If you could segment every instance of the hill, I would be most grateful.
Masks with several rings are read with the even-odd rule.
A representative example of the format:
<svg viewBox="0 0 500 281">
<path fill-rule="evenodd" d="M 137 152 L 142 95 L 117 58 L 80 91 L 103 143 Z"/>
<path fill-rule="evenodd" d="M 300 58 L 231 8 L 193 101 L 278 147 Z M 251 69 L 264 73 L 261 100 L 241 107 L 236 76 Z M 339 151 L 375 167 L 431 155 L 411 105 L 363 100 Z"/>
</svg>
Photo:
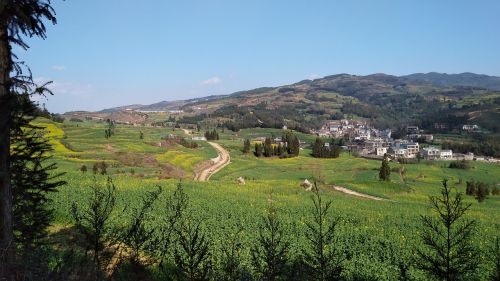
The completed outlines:
<svg viewBox="0 0 500 281">
<path fill-rule="evenodd" d="M 208 126 L 225 124 L 227 128 L 235 130 L 253 127 L 266 127 L 279 128 L 285 126 L 306 132 L 320 126 L 325 120 L 345 118 L 362 119 L 380 128 L 388 127 L 397 130 L 409 125 L 417 125 L 429 131 L 443 130 L 447 131 L 458 130 L 461 125 L 471 123 L 479 125 L 487 131 L 496 133 L 500 132 L 500 91 L 494 90 L 499 88 L 495 81 L 500 81 L 497 77 L 467 73 L 450 75 L 434 73 L 409 75 L 400 77 L 380 73 L 364 76 L 341 74 L 328 76 L 313 80 L 305 80 L 289 85 L 274 87 L 264 87 L 223 96 L 212 96 L 181 101 L 161 102 L 149 105 L 135 105 L 103 110 L 103 112 L 116 112 L 126 108 L 138 111 L 184 111 L 178 122 L 196 125 L 201 123 Z"/>
<path fill-rule="evenodd" d="M 200 117 L 180 119 L 182 123 L 194 123 L 208 120 L 213 123 L 225 123 L 228 128 L 238 129 L 257 126 L 279 128 L 285 125 L 290 128 L 301 130 L 306 132 L 321 125 L 325 120 L 347 118 L 360 119 L 365 120 L 380 128 L 387 127 L 397 129 L 409 125 L 417 125 L 431 131 L 438 127 L 447 130 L 459 129 L 462 124 L 474 123 L 492 132 L 500 132 L 499 119 L 500 92 L 492 90 L 467 86 L 445 86 L 384 74 L 377 74 L 362 76 L 340 74 L 313 80 L 305 80 L 287 86 L 261 88 L 235 93 L 231 95 L 206 101 L 190 102 L 181 107 L 186 112 Z"/>
<path fill-rule="evenodd" d="M 458 74 L 451 74 L 431 72 L 429 73 L 417 73 L 405 76 L 401 76 L 411 80 L 428 82 L 436 85 L 447 86 L 467 86 L 476 87 L 494 90 L 500 90 L 500 77 L 491 76 L 471 73 L 469 72 Z"/>
</svg>

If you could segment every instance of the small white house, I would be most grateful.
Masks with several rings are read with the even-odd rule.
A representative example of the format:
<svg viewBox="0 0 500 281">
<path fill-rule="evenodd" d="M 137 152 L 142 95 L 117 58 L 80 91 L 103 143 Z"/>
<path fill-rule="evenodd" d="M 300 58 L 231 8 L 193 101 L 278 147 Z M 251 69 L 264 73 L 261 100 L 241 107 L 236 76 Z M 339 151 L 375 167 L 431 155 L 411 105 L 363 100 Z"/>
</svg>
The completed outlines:
<svg viewBox="0 0 500 281">
<path fill-rule="evenodd" d="M 441 150 L 435 147 L 427 147 L 422 149 L 421 155 L 423 158 L 432 160 L 433 159 L 439 159 L 441 156 Z"/>
<path fill-rule="evenodd" d="M 453 156 L 452 150 L 441 150 L 440 153 L 440 159 L 447 160 L 451 160 Z"/>
<path fill-rule="evenodd" d="M 377 147 L 376 150 L 376 155 L 379 156 L 384 156 L 387 152 L 388 148 L 386 147 Z"/>
<path fill-rule="evenodd" d="M 206 137 L 202 136 L 194 136 L 193 135 L 192 140 L 205 141 L 207 140 Z"/>
</svg>

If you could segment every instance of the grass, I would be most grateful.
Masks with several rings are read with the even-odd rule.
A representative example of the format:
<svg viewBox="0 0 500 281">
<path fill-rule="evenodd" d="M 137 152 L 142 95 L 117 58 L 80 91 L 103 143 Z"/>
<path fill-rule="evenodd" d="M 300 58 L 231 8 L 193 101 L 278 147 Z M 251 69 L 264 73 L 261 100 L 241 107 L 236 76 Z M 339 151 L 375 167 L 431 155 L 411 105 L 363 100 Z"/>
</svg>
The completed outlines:
<svg viewBox="0 0 500 281">
<path fill-rule="evenodd" d="M 222 232 L 230 221 L 238 221 L 245 226 L 243 241 L 246 250 L 242 254 L 245 263 L 249 261 L 248 246 L 254 241 L 258 221 L 271 201 L 276 204 L 288 230 L 287 234 L 293 245 L 292 253 L 296 253 L 304 241 L 302 235 L 311 205 L 311 194 L 299 186 L 303 180 L 321 177 L 326 184 L 321 186 L 321 192 L 326 200 L 332 200 L 335 215 L 342 221 L 340 231 L 347 240 L 360 235 L 368 235 L 374 242 L 365 246 L 375 253 L 384 253 L 388 250 L 380 246 L 379 241 L 387 241 L 400 247 L 395 255 L 400 255 L 399 251 L 411 251 L 417 240 L 419 229 L 419 215 L 430 215 L 429 196 L 438 195 L 443 177 L 459 191 L 465 192 L 465 182 L 472 179 L 482 181 L 498 186 L 500 182 L 500 165 L 473 161 L 471 170 L 448 169 L 446 162 L 426 162 L 404 165 L 406 171 L 406 180 L 402 181 L 397 173 L 391 173 L 391 183 L 378 181 L 379 161 L 353 157 L 346 152 L 336 159 L 318 159 L 311 157 L 309 148 L 302 150 L 299 157 L 286 159 L 270 158 L 259 158 L 241 153 L 243 139 L 261 136 L 280 136 L 283 131 L 278 129 L 248 129 L 235 133 L 225 131 L 218 142 L 231 153 L 231 163 L 222 170 L 211 177 L 210 182 L 183 181 L 194 216 L 201 219 L 213 240 L 215 251 L 222 242 Z M 104 125 L 90 122 L 55 124 L 42 119 L 39 124 L 46 124 L 55 147 L 54 158 L 68 183 L 52 196 L 57 226 L 72 224 L 69 211 L 72 202 L 81 200 L 87 196 L 94 179 L 103 184 L 107 176 L 92 175 L 91 166 L 96 161 L 107 161 L 110 167 L 108 171 L 119 191 L 118 210 L 138 205 L 145 191 L 161 186 L 166 190 L 165 197 L 174 190 L 178 180 L 159 180 L 160 167 L 127 166 L 115 158 L 117 152 L 152 156 L 159 164 L 170 163 L 193 175 L 195 165 L 216 156 L 216 152 L 207 142 L 199 142 L 200 148 L 193 149 L 177 146 L 167 148 L 155 146 L 162 135 L 171 133 L 183 135 L 183 131 L 159 128 L 140 128 L 128 126 L 118 126 L 112 139 L 104 139 Z M 500 196 L 491 196 L 482 203 L 467 195 L 464 200 L 472 205 L 468 216 L 480 222 L 481 239 L 477 241 L 484 250 L 498 233 L 500 218 Z M 353 262 L 346 265 L 348 271 L 366 270 L 381 280 L 393 280 L 396 269 L 386 262 L 362 254 L 367 249 L 360 249 L 360 254 Z M 330 187 L 335 184 L 368 194 L 387 198 L 391 201 L 374 201 L 343 194 Z M 164 210 L 160 202 L 154 209 L 154 217 L 161 217 Z M 298 134 L 300 139 L 311 143 L 315 136 Z M 246 178 L 246 185 L 239 185 L 235 180 L 241 176 Z M 78 170 L 83 165 L 87 165 L 90 171 L 84 174 Z M 144 133 L 144 140 L 139 139 L 139 131 Z M 391 168 L 399 168 L 399 164 L 391 163 Z M 364 263 L 362 270 L 357 263 Z"/>
</svg>

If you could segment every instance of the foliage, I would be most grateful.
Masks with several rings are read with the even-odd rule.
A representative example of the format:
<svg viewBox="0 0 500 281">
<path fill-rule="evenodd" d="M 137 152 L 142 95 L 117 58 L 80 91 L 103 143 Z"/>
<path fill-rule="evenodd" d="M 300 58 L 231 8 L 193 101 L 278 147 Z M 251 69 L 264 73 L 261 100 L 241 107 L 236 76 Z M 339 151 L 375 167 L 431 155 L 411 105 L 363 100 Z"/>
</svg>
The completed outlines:
<svg viewBox="0 0 500 281">
<path fill-rule="evenodd" d="M 163 261 L 167 260 L 170 255 L 173 251 L 174 242 L 177 242 L 177 229 L 180 229 L 179 223 L 180 224 L 186 213 L 188 206 L 188 198 L 181 184 L 179 182 L 173 195 L 167 198 L 167 199 L 163 204 L 165 212 L 162 215 L 156 236 L 157 241 L 154 243 L 158 246 L 156 252 L 156 253 L 161 259 L 160 267 L 163 268 Z"/>
<path fill-rule="evenodd" d="M 177 268 L 179 280 L 187 280 L 194 281 L 209 280 L 209 276 L 212 266 L 210 260 L 209 242 L 201 226 L 201 222 L 195 221 L 191 218 L 184 218 L 181 222 L 177 230 L 178 244 L 174 251 L 174 257 Z"/>
<path fill-rule="evenodd" d="M 492 261 L 493 261 L 494 266 L 494 270 L 491 274 L 491 280 L 495 280 L 496 281 L 500 280 L 500 238 L 498 235 L 495 239 L 493 247 L 489 256 L 490 256 Z"/>
<path fill-rule="evenodd" d="M 311 211 L 312 216 L 312 220 L 306 223 L 307 227 L 306 237 L 308 243 L 304 250 L 304 261 L 309 268 L 310 280 L 339 280 L 342 272 L 342 264 L 343 258 L 336 235 L 337 223 L 332 216 L 331 210 L 332 200 L 322 204 L 322 198 L 319 192 L 319 189 L 315 181 L 313 188 L 314 195 L 312 197 L 313 204 L 314 206 Z"/>
<path fill-rule="evenodd" d="M 116 204 L 116 189 L 110 177 L 108 178 L 105 188 L 101 188 L 98 184 L 95 178 L 94 183 L 91 187 L 92 191 L 91 197 L 87 199 L 88 201 L 86 205 L 83 205 L 73 202 L 71 208 L 71 214 L 79 231 L 84 235 L 86 244 L 88 246 L 87 251 L 91 250 L 90 253 L 93 257 L 94 265 L 94 274 L 96 279 L 100 278 L 101 271 L 100 270 L 103 260 L 103 252 L 105 245 L 114 239 L 112 236 L 114 232 L 110 223 L 111 216 Z"/>
<path fill-rule="evenodd" d="M 464 160 L 460 160 L 462 161 L 454 161 L 450 162 L 449 167 L 449 168 L 458 169 L 463 169 L 465 170 L 470 169 L 470 165 L 468 161 Z"/>
<path fill-rule="evenodd" d="M 316 138 L 315 142 L 312 145 L 312 156 L 318 158 L 338 158 L 340 154 L 341 148 L 340 150 L 340 146 L 336 145 L 332 142 L 326 143 L 320 138 Z"/>
<path fill-rule="evenodd" d="M 27 96 L 18 96 L 19 104 L 13 112 L 11 132 L 11 161 L 10 166 L 13 200 L 14 233 L 16 243 L 30 251 L 36 245 L 46 236 L 46 230 L 52 219 L 52 210 L 49 206 L 51 201 L 47 194 L 55 191 L 66 182 L 59 180 L 64 173 L 56 173 L 57 165 L 51 161 L 49 154 L 53 151 L 52 146 L 44 135 L 43 128 L 29 124 L 36 116 L 36 108 Z"/>
<path fill-rule="evenodd" d="M 387 155 L 384 155 L 384 157 L 381 163 L 381 166 L 379 170 L 379 180 L 388 182 L 389 180 L 390 182 L 390 171 L 389 160 Z"/>
<path fill-rule="evenodd" d="M 431 204 L 433 209 L 438 215 L 438 220 L 426 215 L 421 217 L 423 226 L 421 237 L 424 247 L 417 249 L 419 267 L 435 278 L 442 280 L 465 280 L 470 279 L 477 269 L 479 261 L 479 253 L 475 245 L 473 245 L 472 240 L 475 235 L 477 223 L 473 220 L 463 221 L 463 217 L 472 205 L 464 203 L 461 195 L 459 192 L 452 198 L 451 189 L 447 184 L 447 180 L 442 180 L 443 187 L 441 191 L 441 197 L 430 197 Z"/>
<path fill-rule="evenodd" d="M 475 197 L 478 201 L 479 202 L 483 202 L 490 194 L 490 186 L 486 183 L 478 181 L 471 180 L 466 182 L 466 195 L 475 196 Z"/>
<path fill-rule="evenodd" d="M 250 141 L 249 139 L 245 139 L 244 142 L 243 151 L 242 149 L 243 153 L 248 154 L 250 151 Z"/>
<path fill-rule="evenodd" d="M 205 138 L 208 140 L 219 140 L 219 136 L 218 132 L 214 129 L 211 131 L 206 131 L 205 134 Z"/>
<path fill-rule="evenodd" d="M 142 199 L 142 205 L 138 208 L 132 208 L 132 212 L 128 217 L 128 222 L 121 232 L 120 241 L 126 244 L 130 249 L 127 254 L 130 261 L 134 264 L 140 264 L 140 253 L 146 251 L 153 252 L 155 248 L 154 237 L 156 229 L 151 225 L 152 218 L 150 213 L 154 203 L 156 202 L 163 191 L 161 187 L 158 186 L 156 190 L 148 192 L 145 195 Z M 123 247 L 119 249 L 123 250 Z"/>
<path fill-rule="evenodd" d="M 288 262 L 288 254 L 290 245 L 284 234 L 282 223 L 278 216 L 276 208 L 272 205 L 271 205 L 266 216 L 262 218 L 262 222 L 259 226 L 259 234 L 257 240 L 254 245 L 251 252 L 253 265 L 256 271 L 262 280 L 270 281 L 283 280 Z"/>
<path fill-rule="evenodd" d="M 219 280 L 231 281 L 240 279 L 244 273 L 242 262 L 242 252 L 244 248 L 241 241 L 243 236 L 244 227 L 239 223 L 225 225 L 223 231 L 223 243 L 221 246 L 221 254 L 219 258 L 220 262 L 220 267 L 217 273 L 216 279 Z M 226 218 L 229 223 L 232 220 L 230 215 Z"/>
</svg>

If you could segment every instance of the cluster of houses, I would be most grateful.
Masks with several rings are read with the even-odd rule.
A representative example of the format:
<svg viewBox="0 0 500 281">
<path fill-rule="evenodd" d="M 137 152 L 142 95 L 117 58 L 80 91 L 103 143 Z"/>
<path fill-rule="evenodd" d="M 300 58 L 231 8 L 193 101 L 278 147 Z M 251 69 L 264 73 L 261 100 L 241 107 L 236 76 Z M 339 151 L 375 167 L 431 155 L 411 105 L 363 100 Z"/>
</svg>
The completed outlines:
<svg viewBox="0 0 500 281">
<path fill-rule="evenodd" d="M 361 141 L 374 140 L 379 140 L 390 139 L 392 133 L 390 129 L 383 130 L 379 130 L 374 128 L 370 126 L 365 122 L 352 120 L 343 119 L 341 120 L 332 120 L 328 121 L 323 125 L 321 129 L 311 132 L 321 137 L 344 138 Z"/>
<path fill-rule="evenodd" d="M 360 155 L 367 156 L 373 156 L 379 158 L 388 155 L 392 158 L 396 159 L 403 158 L 421 158 L 429 160 L 441 160 L 464 159 L 468 160 L 474 158 L 473 154 L 462 155 L 457 154 L 453 154 L 452 150 L 445 150 L 435 147 L 420 147 L 419 141 L 431 142 L 434 138 L 432 134 L 425 134 L 418 126 L 408 126 L 406 129 L 407 138 L 403 139 L 391 139 L 391 129 L 380 130 L 370 126 L 365 122 L 349 120 L 335 120 L 327 121 L 321 129 L 315 132 L 318 136 L 323 137 L 342 138 L 350 140 L 350 144 L 344 147 L 353 151 L 357 151 Z"/>
</svg>

